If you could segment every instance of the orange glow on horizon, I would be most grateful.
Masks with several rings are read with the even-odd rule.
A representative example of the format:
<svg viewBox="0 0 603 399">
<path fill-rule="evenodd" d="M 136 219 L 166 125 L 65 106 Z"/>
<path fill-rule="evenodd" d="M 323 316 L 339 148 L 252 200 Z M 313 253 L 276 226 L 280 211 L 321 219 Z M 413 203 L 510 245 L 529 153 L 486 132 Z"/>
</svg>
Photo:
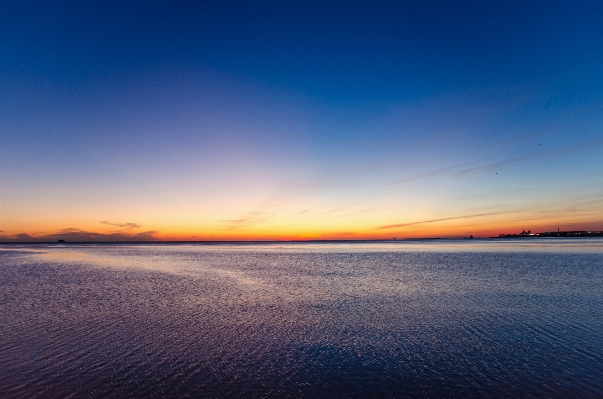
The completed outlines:
<svg viewBox="0 0 603 399">
<path fill-rule="evenodd" d="M 550 231 L 586 230 L 603 231 L 603 222 L 596 222 L 564 220 L 560 217 L 561 223 L 549 220 L 528 220 L 524 222 L 513 220 L 490 220 L 486 223 L 475 220 L 461 223 L 457 221 L 426 222 L 399 228 L 365 227 L 354 228 L 352 223 L 342 226 L 343 228 L 307 225 L 303 226 L 252 226 L 236 229 L 217 228 L 213 230 L 209 229 L 196 229 L 192 227 L 172 228 L 131 228 L 127 229 L 111 228 L 93 230 L 90 225 L 82 229 L 66 228 L 52 229 L 48 228 L 43 231 L 16 230 L 19 232 L 2 232 L 2 241 L 20 241 L 43 240 L 53 241 L 62 237 L 68 241 L 224 241 L 289 241 L 322 240 L 381 240 L 423 238 L 457 238 L 473 236 L 477 238 L 496 237 L 500 234 L 514 234 L 530 230 L 534 233 Z"/>
</svg>

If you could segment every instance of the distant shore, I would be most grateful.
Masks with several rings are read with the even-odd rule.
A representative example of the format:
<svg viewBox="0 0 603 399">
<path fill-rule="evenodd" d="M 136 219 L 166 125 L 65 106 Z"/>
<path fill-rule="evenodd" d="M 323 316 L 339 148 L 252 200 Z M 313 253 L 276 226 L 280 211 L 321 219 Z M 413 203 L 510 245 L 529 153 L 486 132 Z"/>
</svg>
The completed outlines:
<svg viewBox="0 0 603 399">
<path fill-rule="evenodd" d="M 523 231 L 522 233 L 516 234 L 501 234 L 497 237 L 489 237 L 492 238 L 530 238 L 553 237 L 603 237 L 603 231 L 565 231 L 533 233 Z"/>
</svg>

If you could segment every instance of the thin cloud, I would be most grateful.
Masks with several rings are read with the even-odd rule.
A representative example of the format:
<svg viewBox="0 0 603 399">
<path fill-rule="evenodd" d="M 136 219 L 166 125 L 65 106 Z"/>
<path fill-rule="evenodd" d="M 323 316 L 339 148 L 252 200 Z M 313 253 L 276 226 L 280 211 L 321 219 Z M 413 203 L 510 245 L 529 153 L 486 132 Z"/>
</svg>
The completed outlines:
<svg viewBox="0 0 603 399">
<path fill-rule="evenodd" d="M 253 225 L 262 223 L 267 220 L 273 216 L 273 214 L 259 211 L 253 211 L 240 218 L 224 220 L 221 221 L 226 227 L 227 230 L 232 230 L 247 227 Z"/>
<path fill-rule="evenodd" d="M 340 212 L 345 209 L 343 208 L 337 208 L 322 212 L 322 214 L 326 215 Z"/>
<path fill-rule="evenodd" d="M 557 148 L 549 150 L 533 152 L 528 154 L 511 158 L 501 161 L 478 166 L 463 170 L 455 174 L 456 177 L 464 176 L 475 172 L 486 171 L 494 171 L 504 166 L 517 162 L 532 158 L 538 158 L 552 156 L 559 156 L 564 154 L 568 154 L 583 150 L 600 144 L 603 140 L 597 138 L 571 144 L 561 148 Z"/>
<path fill-rule="evenodd" d="M 528 155 L 516 157 L 501 161 L 487 164 L 467 169 L 460 171 L 455 174 L 456 177 L 460 177 L 474 172 L 483 171 L 493 171 L 504 166 L 517 162 L 534 157 L 537 154 L 530 154 Z"/>
<path fill-rule="evenodd" d="M 413 181 L 425 179 L 429 178 L 462 166 L 467 165 L 467 163 L 462 164 L 450 166 L 434 170 L 418 175 L 399 180 L 389 183 L 389 185 L 394 185 L 401 184 Z"/>
<path fill-rule="evenodd" d="M 443 172 L 443 170 L 436 170 L 429 172 L 419 175 L 407 178 L 390 183 L 391 184 L 400 184 L 410 182 L 412 181 L 425 179 L 430 177 L 435 176 Z"/>
<path fill-rule="evenodd" d="M 100 221 L 99 223 L 103 224 L 122 228 L 127 229 L 134 229 L 142 227 L 139 224 L 130 222 L 124 222 L 124 223 L 105 221 Z"/>
<path fill-rule="evenodd" d="M 453 220 L 467 219 L 495 215 L 500 213 L 483 213 L 481 214 L 477 214 L 460 216 L 445 218 L 433 219 L 407 223 L 387 225 L 378 227 L 379 230 L 386 229 L 390 229 L 409 226 L 439 222 Z"/>
</svg>

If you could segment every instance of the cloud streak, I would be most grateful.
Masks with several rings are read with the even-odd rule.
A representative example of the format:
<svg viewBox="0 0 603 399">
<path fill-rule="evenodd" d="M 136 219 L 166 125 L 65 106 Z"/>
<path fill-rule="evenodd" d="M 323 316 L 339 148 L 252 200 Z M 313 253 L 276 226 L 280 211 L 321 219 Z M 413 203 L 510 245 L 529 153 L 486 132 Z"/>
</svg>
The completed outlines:
<svg viewBox="0 0 603 399">
<path fill-rule="evenodd" d="M 378 227 L 377 229 L 380 230 L 397 228 L 417 225 L 424 224 L 434 223 L 439 222 L 453 220 L 468 219 L 481 217 L 495 215 L 500 213 L 482 213 L 478 214 L 459 216 L 444 218 L 434 219 L 419 221 L 407 223 L 395 224 L 387 225 Z"/>
<path fill-rule="evenodd" d="M 485 171 L 493 171 L 501 167 L 517 162 L 534 157 L 537 154 L 530 154 L 528 155 L 516 157 L 501 161 L 487 164 L 467 169 L 460 171 L 455 174 L 456 177 L 461 177 L 470 174 L 474 172 Z"/>
<path fill-rule="evenodd" d="M 226 227 L 227 230 L 233 230 L 247 227 L 253 225 L 262 223 L 272 217 L 274 214 L 260 211 L 253 211 L 240 218 L 224 220 L 221 221 Z"/>
<path fill-rule="evenodd" d="M 533 152 L 525 155 L 518 156 L 497 162 L 490 163 L 462 170 L 455 174 L 456 177 L 461 177 L 475 172 L 486 171 L 494 171 L 504 166 L 514 163 L 533 158 L 538 158 L 563 155 L 573 153 L 594 146 L 600 145 L 602 140 L 598 138 L 575 143 L 561 148 L 557 148 L 549 150 Z"/>
<path fill-rule="evenodd" d="M 139 228 L 142 226 L 136 223 L 128 222 L 123 223 L 106 221 L 100 221 L 99 223 L 103 224 L 117 227 L 129 230 L 130 229 L 134 229 Z"/>
<path fill-rule="evenodd" d="M 450 166 L 434 170 L 418 175 L 399 180 L 389 183 L 390 185 L 394 185 L 406 183 L 418 180 L 426 179 L 460 167 L 467 165 L 467 163 L 462 164 Z"/>
</svg>

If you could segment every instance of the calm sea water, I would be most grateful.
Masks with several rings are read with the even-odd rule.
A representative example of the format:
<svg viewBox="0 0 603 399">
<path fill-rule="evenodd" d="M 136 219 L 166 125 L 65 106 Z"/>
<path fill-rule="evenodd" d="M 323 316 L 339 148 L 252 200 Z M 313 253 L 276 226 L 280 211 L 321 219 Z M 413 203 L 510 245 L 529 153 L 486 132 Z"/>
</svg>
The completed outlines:
<svg viewBox="0 0 603 399">
<path fill-rule="evenodd" d="M 0 247 L 0 398 L 307 397 L 603 397 L 603 239 L 537 239 L 533 240 L 485 240 L 358 243 L 175 245 L 4 245 Z"/>
</svg>

